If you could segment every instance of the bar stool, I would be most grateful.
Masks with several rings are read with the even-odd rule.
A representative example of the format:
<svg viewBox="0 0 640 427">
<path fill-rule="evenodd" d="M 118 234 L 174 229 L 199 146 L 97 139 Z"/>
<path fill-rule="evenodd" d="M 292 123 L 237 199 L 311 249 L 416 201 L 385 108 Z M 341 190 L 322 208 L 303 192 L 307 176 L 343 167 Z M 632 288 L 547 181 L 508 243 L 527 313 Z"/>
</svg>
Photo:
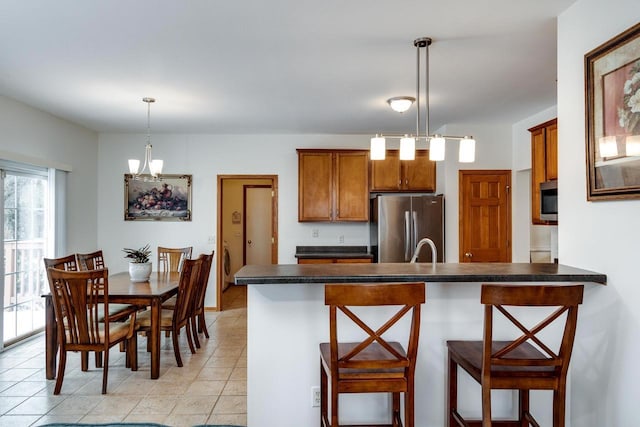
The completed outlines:
<svg viewBox="0 0 640 427">
<path fill-rule="evenodd" d="M 578 305 L 582 303 L 584 285 L 530 285 L 524 286 L 483 284 L 481 291 L 481 302 L 484 306 L 484 341 L 447 341 L 449 390 L 448 395 L 448 426 L 472 426 L 491 427 L 491 389 L 506 389 L 519 390 L 518 420 L 501 420 L 498 425 L 508 427 L 539 426 L 529 409 L 529 390 L 553 390 L 553 427 L 565 427 L 566 378 L 576 329 Z M 458 365 L 482 386 L 482 420 L 466 420 L 458 413 L 457 396 L 457 369 Z M 554 311 L 530 329 L 507 310 L 506 306 L 526 306 L 528 311 L 541 310 L 532 307 L 550 307 Z M 493 341 L 494 309 L 499 312 L 522 333 L 518 338 L 508 341 Z M 560 326 L 564 320 L 563 336 L 559 345 L 551 345 L 548 340 L 541 337 L 541 331 L 552 324 Z"/>
<path fill-rule="evenodd" d="M 321 410 L 320 425 L 326 427 L 338 427 L 338 395 L 342 393 L 392 393 L 392 405 L 391 424 L 378 424 L 390 426 L 403 426 L 400 414 L 400 393 L 404 393 L 404 422 L 407 427 L 414 426 L 414 376 L 420 325 L 420 309 L 425 300 L 425 283 L 387 283 L 385 284 L 335 284 L 325 285 L 325 305 L 329 305 L 330 321 L 330 343 L 320 343 L 321 398 L 320 405 Z M 398 311 L 376 330 L 367 325 L 351 308 L 362 306 L 401 306 Z M 338 310 L 365 332 L 362 342 L 338 342 Z M 410 312 L 411 321 L 406 347 L 398 342 L 390 342 L 383 338 L 383 334 Z"/>
</svg>

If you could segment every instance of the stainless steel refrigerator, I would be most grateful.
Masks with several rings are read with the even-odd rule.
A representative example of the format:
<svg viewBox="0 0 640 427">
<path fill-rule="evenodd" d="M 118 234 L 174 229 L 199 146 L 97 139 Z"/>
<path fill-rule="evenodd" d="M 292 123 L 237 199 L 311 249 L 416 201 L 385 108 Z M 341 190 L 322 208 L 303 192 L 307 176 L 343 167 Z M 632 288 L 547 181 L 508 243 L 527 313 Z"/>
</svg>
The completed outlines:
<svg viewBox="0 0 640 427">
<path fill-rule="evenodd" d="M 375 262 L 409 262 L 419 241 L 426 236 L 435 242 L 437 253 L 437 262 L 444 262 L 444 195 L 394 195 L 379 195 L 371 199 L 370 222 L 370 243 Z M 429 245 L 423 245 L 416 262 L 431 262 L 431 250 Z"/>
</svg>

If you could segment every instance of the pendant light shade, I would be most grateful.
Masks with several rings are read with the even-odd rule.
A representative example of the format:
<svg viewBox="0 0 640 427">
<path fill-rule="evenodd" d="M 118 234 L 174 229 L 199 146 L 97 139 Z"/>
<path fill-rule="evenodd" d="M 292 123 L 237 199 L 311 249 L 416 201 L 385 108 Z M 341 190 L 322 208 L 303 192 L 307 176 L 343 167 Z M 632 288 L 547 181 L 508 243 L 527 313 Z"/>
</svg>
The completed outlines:
<svg viewBox="0 0 640 427">
<path fill-rule="evenodd" d="M 459 162 L 464 163 L 471 163 L 475 161 L 475 140 L 470 137 L 465 137 L 459 141 Z"/>
<path fill-rule="evenodd" d="M 385 138 L 377 135 L 371 139 L 370 154 L 370 160 L 384 160 L 386 152 L 386 142 Z"/>
<path fill-rule="evenodd" d="M 400 160 L 415 160 L 415 140 L 422 141 L 429 144 L 429 158 L 433 161 L 441 161 L 445 159 L 445 143 L 447 139 L 451 139 L 460 141 L 459 161 L 467 163 L 475 161 L 475 140 L 471 137 L 431 135 L 429 131 L 429 47 L 433 40 L 428 37 L 422 37 L 414 40 L 413 44 L 416 49 L 416 97 L 400 96 L 391 98 L 386 101 L 394 111 L 403 112 L 407 111 L 415 101 L 416 105 L 416 132 L 412 135 L 377 135 L 371 139 L 371 149 L 370 156 L 371 160 L 381 160 L 386 157 L 379 150 L 385 150 L 385 138 L 400 139 Z M 425 50 L 424 59 L 425 70 L 424 75 L 424 99 L 421 103 L 421 81 L 420 77 L 421 67 L 421 49 Z M 424 122 L 424 128 L 421 127 Z"/>
<path fill-rule="evenodd" d="M 399 154 L 400 160 L 415 160 L 415 138 L 406 136 L 400 139 L 400 152 Z"/>
<path fill-rule="evenodd" d="M 445 138 L 438 136 L 434 136 L 436 137 L 430 139 L 429 146 L 429 159 L 433 161 L 441 161 L 445 159 Z"/>
</svg>

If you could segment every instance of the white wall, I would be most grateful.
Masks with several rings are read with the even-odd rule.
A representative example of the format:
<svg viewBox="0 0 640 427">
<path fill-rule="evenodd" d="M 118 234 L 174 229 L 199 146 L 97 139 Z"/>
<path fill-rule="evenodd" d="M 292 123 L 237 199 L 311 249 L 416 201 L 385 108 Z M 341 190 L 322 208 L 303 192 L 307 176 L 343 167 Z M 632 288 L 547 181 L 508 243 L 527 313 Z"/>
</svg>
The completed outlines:
<svg viewBox="0 0 640 427">
<path fill-rule="evenodd" d="M 67 166 L 71 168 L 67 181 L 67 199 L 66 204 L 67 218 L 66 253 L 75 252 L 85 252 L 97 250 L 97 214 L 98 184 L 96 171 L 98 151 L 98 138 L 96 133 L 6 97 L 0 95 L 0 156 L 12 160 L 22 161 L 49 167 Z"/>
<path fill-rule="evenodd" d="M 640 21 L 640 8 L 637 0 L 579 0 L 558 18 L 558 82 L 559 146 L 559 211 L 563 213 L 559 226 L 559 255 L 563 264 L 586 268 L 608 274 L 608 286 L 591 289 L 589 300 L 597 303 L 582 306 L 572 363 L 571 406 L 571 425 L 575 427 L 634 426 L 638 425 L 638 384 L 640 380 L 640 311 L 638 307 L 640 292 L 638 273 L 640 200 L 587 202 L 586 196 L 584 80 L 584 55 L 591 50 Z"/>
<path fill-rule="evenodd" d="M 216 233 L 217 209 L 217 175 L 246 174 L 278 175 L 279 264 L 295 263 L 295 245 L 339 245 L 339 235 L 344 235 L 344 245 L 369 245 L 368 226 L 362 223 L 350 224 L 297 223 L 297 148 L 351 148 L 368 149 L 369 136 L 337 135 L 152 135 L 153 156 L 165 160 L 164 174 L 193 174 L 192 222 L 163 222 L 123 221 L 124 202 L 123 177 L 127 170 L 127 158 L 141 158 L 144 152 L 145 138 L 138 134 L 100 134 L 99 158 L 98 240 L 112 269 L 127 270 L 127 262 L 122 256 L 121 248 L 140 246 L 150 242 L 151 247 L 193 245 L 195 255 L 205 251 L 218 250 Z M 215 264 L 214 264 L 207 294 L 206 306 L 216 306 Z M 312 238 L 312 229 L 319 229 L 318 238 Z M 216 245 L 208 243 L 210 236 L 216 236 Z"/>
</svg>

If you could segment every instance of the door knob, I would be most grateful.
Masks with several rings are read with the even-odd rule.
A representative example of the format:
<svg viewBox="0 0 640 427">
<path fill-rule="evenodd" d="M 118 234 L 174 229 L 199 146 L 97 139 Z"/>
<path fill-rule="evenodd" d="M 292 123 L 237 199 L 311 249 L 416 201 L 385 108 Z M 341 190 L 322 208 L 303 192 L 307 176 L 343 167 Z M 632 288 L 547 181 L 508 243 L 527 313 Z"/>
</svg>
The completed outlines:
<svg viewBox="0 0 640 427">
<path fill-rule="evenodd" d="M 250 240 L 248 240 L 248 244 L 251 245 L 252 243 L 252 241 Z"/>
<path fill-rule="evenodd" d="M 467 258 L 472 258 L 473 254 L 469 252 L 466 252 L 465 255 Z"/>
</svg>

